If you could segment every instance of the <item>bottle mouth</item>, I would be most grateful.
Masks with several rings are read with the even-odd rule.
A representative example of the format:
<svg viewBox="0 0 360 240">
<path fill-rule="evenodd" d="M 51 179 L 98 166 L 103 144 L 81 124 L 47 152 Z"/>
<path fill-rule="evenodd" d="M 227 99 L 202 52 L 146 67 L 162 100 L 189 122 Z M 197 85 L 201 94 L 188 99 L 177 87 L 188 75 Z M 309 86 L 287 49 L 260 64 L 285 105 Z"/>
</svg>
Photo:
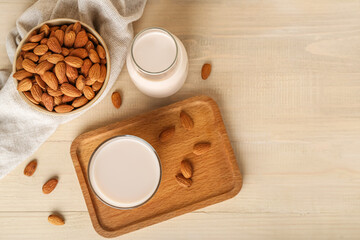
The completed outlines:
<svg viewBox="0 0 360 240">
<path fill-rule="evenodd" d="M 178 45 L 175 39 L 171 33 L 164 29 L 159 27 L 150 27 L 152 28 L 147 28 L 138 33 L 134 38 L 131 45 L 131 58 L 135 65 L 137 69 L 146 74 L 153 75 L 159 75 L 165 73 L 172 68 L 175 64 L 178 58 Z M 134 52 L 134 46 L 137 42 L 143 36 L 150 32 L 160 32 L 168 36 L 172 40 L 175 47 L 175 52 L 174 59 L 172 60 L 170 65 L 159 71 L 149 71 L 148 69 L 144 69 L 144 67 L 141 67 L 141 65 L 136 59 Z"/>
</svg>

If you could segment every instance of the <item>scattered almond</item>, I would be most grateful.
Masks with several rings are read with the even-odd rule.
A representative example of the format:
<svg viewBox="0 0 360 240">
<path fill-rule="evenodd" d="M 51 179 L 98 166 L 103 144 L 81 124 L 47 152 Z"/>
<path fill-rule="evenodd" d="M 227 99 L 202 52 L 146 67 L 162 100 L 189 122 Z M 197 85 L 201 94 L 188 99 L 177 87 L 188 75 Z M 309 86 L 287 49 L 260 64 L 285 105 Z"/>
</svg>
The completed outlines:
<svg viewBox="0 0 360 240">
<path fill-rule="evenodd" d="M 183 127 L 188 130 L 190 130 L 194 127 L 194 123 L 192 119 L 185 111 L 181 111 L 180 115 L 180 119 Z"/>
<path fill-rule="evenodd" d="M 32 176 L 35 172 L 37 167 L 37 160 L 33 160 L 29 162 L 26 166 L 24 170 L 24 175 L 28 176 Z"/>
<path fill-rule="evenodd" d="M 201 76 L 203 80 L 206 80 L 209 76 L 211 72 L 211 65 L 209 64 L 204 64 L 201 71 Z"/>
<path fill-rule="evenodd" d="M 168 141 L 174 136 L 175 132 L 175 126 L 170 126 L 172 127 L 169 127 L 161 132 L 159 136 L 159 140 L 162 142 L 164 142 Z"/>
<path fill-rule="evenodd" d="M 121 105 L 122 101 L 121 96 L 119 92 L 113 92 L 112 97 L 111 95 L 112 102 L 115 108 L 119 109 Z"/>
<path fill-rule="evenodd" d="M 48 216 L 48 220 L 51 224 L 56 225 L 64 225 L 65 223 L 64 219 L 61 217 L 57 215 L 53 214 Z"/>
<path fill-rule="evenodd" d="M 193 169 L 191 164 L 189 160 L 183 160 L 181 163 L 180 169 L 182 174 L 185 178 L 191 178 L 193 174 Z"/>
<path fill-rule="evenodd" d="M 193 148 L 193 153 L 196 155 L 201 155 L 205 153 L 210 150 L 211 146 L 211 143 L 207 142 L 201 142 L 196 144 L 195 144 Z"/>
<path fill-rule="evenodd" d="M 48 194 L 52 192 L 54 190 L 58 183 L 58 180 L 55 178 L 53 178 L 49 180 L 43 185 L 42 190 L 44 194 Z"/>
<path fill-rule="evenodd" d="M 191 186 L 192 184 L 192 180 L 190 178 L 186 178 L 180 173 L 175 176 L 176 180 L 179 185 L 187 188 Z"/>
</svg>

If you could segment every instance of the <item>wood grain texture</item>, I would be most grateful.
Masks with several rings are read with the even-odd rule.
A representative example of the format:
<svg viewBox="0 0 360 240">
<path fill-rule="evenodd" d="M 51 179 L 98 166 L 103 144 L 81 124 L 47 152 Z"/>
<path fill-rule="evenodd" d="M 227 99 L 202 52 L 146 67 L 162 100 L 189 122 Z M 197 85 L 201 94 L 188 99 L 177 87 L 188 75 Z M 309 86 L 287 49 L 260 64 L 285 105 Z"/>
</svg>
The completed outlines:
<svg viewBox="0 0 360 240">
<path fill-rule="evenodd" d="M 124 121 L 115 123 L 80 135 L 73 142 L 71 146 L 71 155 L 94 228 L 101 235 L 107 237 L 115 237 L 177 216 L 233 197 L 240 191 L 242 184 L 242 178 L 217 105 L 214 100 L 206 96 L 197 96 L 138 116 Z M 90 188 L 90 184 L 88 180 L 88 164 L 94 152 L 104 141 L 120 135 L 134 135 L 143 139 L 153 146 L 160 158 L 162 169 L 162 178 L 159 188 L 153 198 L 143 206 L 129 210 L 122 210 L 111 208 L 98 199 L 95 194 Z M 180 164 L 183 159 L 190 159 L 194 168 L 193 185 L 189 188 L 180 187 L 175 180 L 175 175 L 180 172 Z M 186 130 L 182 125 L 180 119 L 180 111 L 186 111 L 194 121 L 194 129 Z M 200 155 L 193 154 L 193 146 L 204 141 L 212 143 L 209 151 Z M 159 140 L 159 133 L 170 126 L 175 126 L 175 133 L 173 137 L 164 143 Z"/>
<path fill-rule="evenodd" d="M 240 194 L 231 199 L 122 236 L 116 239 L 331 239 L 358 239 L 360 234 L 359 224 L 360 220 L 360 82 L 360 5 L 358 0 L 274 0 L 262 1 L 240 0 L 176 0 L 149 0 L 142 18 L 134 25 L 135 33 L 146 27 L 155 26 L 163 27 L 176 34 L 186 47 L 189 58 L 189 75 L 183 88 L 174 96 L 163 99 L 153 99 L 141 94 L 132 83 L 125 67 L 111 91 L 120 91 L 124 102 L 119 110 L 112 106 L 110 94 L 91 110 L 74 120 L 59 127 L 46 143 L 28 160 L 35 158 L 39 160 L 38 170 L 31 179 L 22 175 L 26 161 L 0 182 L 0 239 L 103 239 L 93 229 L 69 153 L 71 142 L 79 134 L 200 94 L 211 96 L 219 105 L 236 157 L 244 178 L 244 183 Z M 16 19 L 34 0 L 0 0 L 0 70 L 10 66 L 5 49 L 6 36 L 15 25 Z M 49 196 L 45 197 L 40 194 L 42 184 L 53 175 L 58 175 L 60 180 L 56 190 Z M 67 222 L 61 229 L 48 225 L 47 216 L 54 210 L 63 213 Z M 206 62 L 211 62 L 213 69 L 211 75 L 205 82 L 200 75 L 201 66 Z"/>
</svg>

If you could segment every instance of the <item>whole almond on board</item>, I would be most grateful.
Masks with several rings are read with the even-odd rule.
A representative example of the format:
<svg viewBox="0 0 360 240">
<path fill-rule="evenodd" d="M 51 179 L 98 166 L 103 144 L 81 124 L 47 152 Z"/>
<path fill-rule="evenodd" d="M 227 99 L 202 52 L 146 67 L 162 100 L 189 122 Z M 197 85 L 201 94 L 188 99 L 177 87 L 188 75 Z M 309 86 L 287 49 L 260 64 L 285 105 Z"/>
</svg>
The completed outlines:
<svg viewBox="0 0 360 240">
<path fill-rule="evenodd" d="M 28 176 L 32 176 L 35 172 L 37 167 L 37 160 L 33 160 L 29 162 L 26 166 L 24 170 L 24 175 Z"/>
<path fill-rule="evenodd" d="M 22 92 L 27 91 L 29 91 L 30 90 L 32 86 L 32 82 L 31 79 L 27 78 L 24 79 L 18 82 L 17 89 L 17 90 Z"/>
<path fill-rule="evenodd" d="M 13 76 L 14 78 L 18 80 L 23 80 L 21 79 L 27 78 L 33 76 L 33 74 L 29 72 L 25 71 L 27 70 L 21 69 L 23 70 L 20 70 L 14 73 Z"/>
<path fill-rule="evenodd" d="M 52 192 L 54 190 L 58 183 L 58 180 L 55 178 L 53 178 L 49 180 L 43 185 L 42 190 L 44 194 L 48 194 Z"/>
<path fill-rule="evenodd" d="M 64 95 L 63 94 L 63 93 L 60 89 L 54 90 L 48 87 L 46 89 L 48 94 L 51 96 L 55 97 L 60 96 Z"/>
<path fill-rule="evenodd" d="M 64 83 L 60 86 L 60 90 L 64 93 L 62 94 L 72 97 L 80 97 L 82 95 L 81 91 L 77 89 L 77 88 L 72 85 L 68 83 Z"/>
<path fill-rule="evenodd" d="M 75 98 L 76 97 L 72 97 L 65 95 L 63 95 L 62 98 L 62 103 L 67 103 L 73 101 Z"/>
<path fill-rule="evenodd" d="M 78 57 L 82 59 L 86 58 L 88 55 L 88 51 L 84 48 L 76 48 L 78 49 L 74 49 L 73 51 L 70 51 L 72 52 L 68 55 Z"/>
<path fill-rule="evenodd" d="M 30 91 L 34 99 L 38 102 L 42 101 L 41 100 L 41 97 L 43 93 L 42 89 L 41 88 L 38 84 L 33 84 L 32 89 L 31 87 Z"/>
<path fill-rule="evenodd" d="M 54 105 L 56 106 L 62 104 L 62 96 L 55 96 L 54 99 Z"/>
<path fill-rule="evenodd" d="M 78 33 L 77 34 L 75 39 L 74 46 L 76 48 L 84 47 L 86 44 L 88 40 L 88 37 L 85 31 L 83 30 Z"/>
<path fill-rule="evenodd" d="M 92 86 L 93 91 L 95 91 L 95 92 L 100 90 L 103 84 L 102 82 L 95 82 Z"/>
<path fill-rule="evenodd" d="M 24 57 L 24 59 L 29 59 L 34 62 L 38 62 L 39 58 L 39 56 L 38 56 L 32 52 L 25 52 Z"/>
<path fill-rule="evenodd" d="M 70 66 L 71 65 L 66 64 L 66 76 L 67 76 L 69 81 L 71 82 L 75 82 L 75 81 L 78 77 L 78 73 L 77 69 Z"/>
<path fill-rule="evenodd" d="M 48 56 L 47 61 L 53 64 L 57 64 L 59 62 L 64 60 L 64 56 L 60 54 L 50 54 L 52 55 Z"/>
<path fill-rule="evenodd" d="M 57 38 L 55 37 L 50 37 L 47 42 L 47 45 L 50 50 L 56 53 L 61 53 L 62 49 L 60 44 Z"/>
<path fill-rule="evenodd" d="M 99 63 L 100 61 L 99 55 L 98 54 L 94 49 L 90 49 L 89 52 L 89 56 L 90 60 L 94 63 Z"/>
<path fill-rule="evenodd" d="M 64 31 L 60 29 L 59 29 L 55 31 L 55 36 L 58 40 L 61 46 L 63 45 L 64 41 Z"/>
<path fill-rule="evenodd" d="M 56 76 L 60 84 L 67 82 L 68 82 L 66 75 L 66 65 L 63 61 L 59 62 L 55 65 L 54 70 Z"/>
<path fill-rule="evenodd" d="M 85 84 L 89 86 L 93 85 L 96 81 L 97 83 L 96 79 L 92 78 L 92 79 L 88 77 L 85 79 Z"/>
<path fill-rule="evenodd" d="M 181 111 L 180 115 L 180 119 L 183 127 L 188 130 L 190 130 L 194 127 L 194 123 L 192 119 L 185 111 Z"/>
<path fill-rule="evenodd" d="M 40 44 L 47 44 L 48 39 L 47 38 L 43 38 L 40 42 Z"/>
<path fill-rule="evenodd" d="M 210 150 L 211 146 L 211 143 L 207 142 L 201 142 L 196 144 L 195 144 L 193 148 L 193 153 L 196 155 L 201 155 L 205 153 Z"/>
<path fill-rule="evenodd" d="M 209 76 L 211 72 L 211 65 L 209 64 L 204 64 L 201 71 L 201 76 L 203 80 L 206 80 Z"/>
<path fill-rule="evenodd" d="M 192 180 L 190 178 L 186 178 L 180 173 L 175 176 L 177 182 L 180 186 L 188 188 L 189 187 L 192 185 Z"/>
<path fill-rule="evenodd" d="M 69 65 L 72 67 L 77 68 L 81 68 L 81 67 L 83 64 L 83 60 L 81 58 L 73 56 L 69 56 L 65 57 L 64 61 Z"/>
<path fill-rule="evenodd" d="M 87 102 L 88 104 L 88 99 L 84 96 L 80 96 L 82 97 L 77 98 L 72 102 L 72 106 L 76 108 L 78 108 L 86 104 Z"/>
<path fill-rule="evenodd" d="M 96 81 L 103 83 L 105 81 L 107 73 L 107 69 L 105 65 L 103 64 L 101 64 L 100 67 L 100 75 L 98 80 Z"/>
<path fill-rule="evenodd" d="M 39 56 L 44 55 L 47 51 L 48 53 L 48 46 L 44 44 L 42 44 L 37 46 L 36 46 L 33 51 L 34 53 L 35 54 Z"/>
<path fill-rule="evenodd" d="M 191 164 L 189 160 L 183 160 L 181 163 L 180 169 L 182 174 L 185 178 L 191 178 L 193 174 L 193 169 Z"/>
<path fill-rule="evenodd" d="M 100 76 L 100 65 L 98 64 L 94 64 L 89 70 L 88 76 L 90 79 L 94 79 L 95 81 L 99 80 Z"/>
<path fill-rule="evenodd" d="M 22 51 L 28 51 L 33 49 L 39 44 L 37 43 L 25 43 L 21 48 Z"/>
<path fill-rule="evenodd" d="M 40 57 L 39 62 L 40 63 L 46 60 L 47 60 L 47 58 L 52 54 L 50 51 L 46 53 Z"/>
<path fill-rule="evenodd" d="M 98 45 L 99 43 L 97 39 L 93 34 L 89 33 L 87 33 L 88 39 L 90 39 L 94 44 Z"/>
<path fill-rule="evenodd" d="M 22 61 L 22 65 L 24 69 L 28 72 L 33 73 L 37 72 L 35 71 L 36 65 L 34 62 L 29 59 L 25 59 Z"/>
<path fill-rule="evenodd" d="M 46 71 L 48 71 L 53 68 L 54 64 L 51 63 L 47 61 L 44 61 L 40 63 L 36 66 L 35 70 L 37 74 L 38 73 L 39 75 L 43 75 Z"/>
<path fill-rule="evenodd" d="M 48 36 L 50 32 L 50 27 L 48 25 L 44 24 L 45 25 L 42 25 L 39 31 L 40 32 L 44 32 L 45 36 Z"/>
<path fill-rule="evenodd" d="M 101 45 L 98 45 L 96 49 L 97 49 L 98 56 L 102 59 L 105 59 L 106 57 L 106 53 L 104 49 Z"/>
<path fill-rule="evenodd" d="M 64 45 L 67 47 L 72 47 L 75 41 L 76 35 L 77 34 L 73 31 L 68 31 L 70 32 L 65 33 L 64 40 Z"/>
<path fill-rule="evenodd" d="M 85 86 L 85 80 L 84 76 L 80 75 L 79 76 L 76 81 L 76 88 L 80 90 L 81 92 Z"/>
<path fill-rule="evenodd" d="M 85 46 L 85 48 L 88 52 L 90 49 L 94 49 L 95 47 L 92 41 L 88 41 Z"/>
<path fill-rule="evenodd" d="M 86 58 L 83 62 L 83 64 L 80 71 L 81 71 L 82 74 L 86 77 L 87 77 L 90 69 L 93 63 L 92 63 L 90 59 Z"/>
<path fill-rule="evenodd" d="M 67 48 L 62 48 L 62 50 L 61 54 L 64 56 L 68 56 L 70 52 L 71 51 Z"/>
<path fill-rule="evenodd" d="M 61 104 L 63 105 L 59 105 L 54 108 L 54 110 L 58 113 L 66 113 L 71 111 L 75 108 L 73 106 L 65 104 Z"/>
<path fill-rule="evenodd" d="M 44 36 L 44 32 L 41 32 L 41 33 L 34 35 L 29 38 L 29 42 L 40 42 L 43 38 Z"/>
<path fill-rule="evenodd" d="M 112 102 L 115 108 L 119 109 L 121 105 L 122 101 L 121 96 L 119 92 L 113 92 L 112 97 L 111 95 Z"/>
<path fill-rule="evenodd" d="M 42 101 L 45 107 L 48 111 L 52 111 L 53 110 L 54 102 L 54 98 L 46 93 L 43 93 L 42 97 Z"/>
<path fill-rule="evenodd" d="M 83 89 L 84 96 L 89 100 L 93 99 L 95 97 L 95 93 L 94 92 L 90 86 L 85 86 Z"/>
<path fill-rule="evenodd" d="M 29 91 L 25 92 L 23 92 L 23 93 L 27 99 L 33 103 L 34 104 L 39 104 L 39 102 L 34 99 Z"/>
<path fill-rule="evenodd" d="M 54 225 L 64 225 L 65 223 L 64 219 L 57 215 L 51 214 L 53 215 L 48 216 L 48 219 L 49 223 L 53 224 Z"/>
<path fill-rule="evenodd" d="M 35 80 L 38 85 L 44 90 L 45 90 L 47 86 L 45 82 L 43 81 L 39 75 L 35 75 Z"/>
<path fill-rule="evenodd" d="M 74 22 L 73 29 L 75 32 L 76 33 L 80 32 L 81 28 L 81 26 L 80 22 L 76 22 L 75 24 Z"/>
<path fill-rule="evenodd" d="M 16 70 L 20 70 L 23 69 L 22 64 L 22 62 L 24 58 L 21 56 L 19 56 L 16 61 Z"/>
<path fill-rule="evenodd" d="M 164 142 L 168 141 L 174 136 L 175 132 L 175 126 L 170 126 L 172 127 L 169 127 L 162 131 L 159 136 L 159 140 L 162 142 Z"/>
<path fill-rule="evenodd" d="M 42 80 L 51 88 L 54 90 L 57 90 L 58 86 L 58 84 L 59 84 L 57 79 L 54 73 L 49 71 L 47 71 L 42 75 L 41 76 Z"/>
</svg>

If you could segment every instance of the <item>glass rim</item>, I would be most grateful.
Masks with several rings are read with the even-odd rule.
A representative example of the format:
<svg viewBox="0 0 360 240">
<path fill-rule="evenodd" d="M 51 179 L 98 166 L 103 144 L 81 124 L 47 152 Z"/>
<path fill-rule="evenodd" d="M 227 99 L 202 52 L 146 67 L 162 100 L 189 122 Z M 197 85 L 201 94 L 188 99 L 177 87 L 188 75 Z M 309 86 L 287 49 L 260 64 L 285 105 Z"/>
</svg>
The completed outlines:
<svg viewBox="0 0 360 240">
<path fill-rule="evenodd" d="M 150 27 L 144 29 L 138 33 L 136 35 L 133 40 L 131 44 L 131 58 L 134 63 L 139 70 L 147 74 L 154 75 L 158 75 L 166 72 L 174 66 L 177 60 L 178 56 L 178 45 L 175 38 L 174 37 L 170 32 L 160 27 Z M 159 30 L 170 36 L 174 42 L 175 43 L 176 51 L 175 57 L 173 61 L 170 65 L 170 66 L 163 70 L 158 72 L 154 72 L 148 71 L 142 68 L 136 61 L 134 56 L 133 51 L 134 44 L 138 37 L 145 32 L 151 30 Z"/>
<path fill-rule="evenodd" d="M 90 159 L 88 163 L 87 174 L 87 179 L 89 183 L 90 187 L 92 191 L 101 202 L 113 208 L 123 210 L 128 210 L 136 208 L 141 206 L 148 202 L 149 200 L 153 198 L 153 197 L 157 191 L 160 185 L 162 177 L 162 168 L 160 159 L 156 151 L 150 143 L 143 139 L 134 135 L 117 135 L 119 136 L 115 136 L 108 139 L 103 142 L 98 146 L 96 148 L 91 155 Z M 92 183 L 90 179 L 90 171 L 89 171 L 91 163 L 95 154 L 100 147 L 112 140 L 116 138 L 124 138 L 122 137 L 127 137 L 132 138 L 146 145 L 149 149 L 153 151 L 158 161 L 160 171 L 159 180 L 157 186 L 151 196 L 143 202 L 139 204 L 133 206 L 127 207 L 121 207 L 110 204 L 100 197 L 94 189 L 92 185 Z"/>
</svg>

